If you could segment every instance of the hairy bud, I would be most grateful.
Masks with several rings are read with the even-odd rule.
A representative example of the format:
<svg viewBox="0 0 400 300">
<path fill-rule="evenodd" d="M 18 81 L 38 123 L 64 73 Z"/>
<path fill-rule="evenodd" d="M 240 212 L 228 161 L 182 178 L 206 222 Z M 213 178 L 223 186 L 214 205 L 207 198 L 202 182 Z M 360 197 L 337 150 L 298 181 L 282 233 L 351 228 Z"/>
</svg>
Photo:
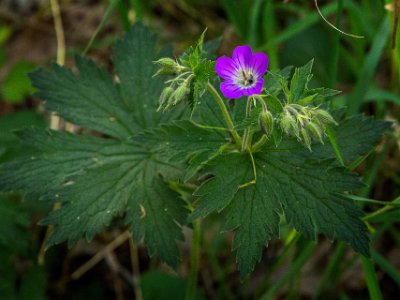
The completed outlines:
<svg viewBox="0 0 400 300">
<path fill-rule="evenodd" d="M 189 89 L 187 84 L 185 80 L 176 90 L 175 90 L 171 97 L 170 106 L 175 106 L 186 98 L 190 92 L 190 89 Z"/>
<path fill-rule="evenodd" d="M 272 133 L 274 125 L 274 121 L 272 113 L 268 111 L 262 111 L 259 115 L 258 121 L 260 128 L 264 135 L 266 135 L 268 138 Z"/>
<path fill-rule="evenodd" d="M 330 113 L 322 109 L 317 109 L 316 111 L 315 109 L 314 116 L 323 124 L 333 124 L 337 125 L 337 123 L 334 119 L 330 114 Z"/>
<path fill-rule="evenodd" d="M 306 129 L 307 128 L 302 127 L 300 131 L 301 133 L 301 139 L 305 146 L 311 151 L 311 140 L 309 135 Z"/>
<path fill-rule="evenodd" d="M 296 119 L 290 114 L 288 113 L 284 113 L 281 117 L 280 123 L 281 127 L 281 128 L 286 134 L 290 135 L 299 136 L 299 127 L 298 127 Z"/>
<path fill-rule="evenodd" d="M 183 68 L 183 67 L 179 65 L 176 61 L 170 58 L 162 58 L 154 62 L 155 64 L 160 65 L 160 68 L 154 76 L 159 75 L 176 75 L 180 74 Z"/>
<path fill-rule="evenodd" d="M 320 141 L 322 144 L 323 142 L 323 137 L 325 129 L 325 128 L 318 124 L 313 122 L 308 122 L 307 124 L 307 128 L 308 132 L 311 136 L 313 138 Z"/>
<path fill-rule="evenodd" d="M 174 89 L 168 86 L 164 88 L 160 96 L 159 103 L 159 105 L 158 110 L 159 110 L 165 107 L 168 103 L 170 99 L 174 92 Z"/>
</svg>

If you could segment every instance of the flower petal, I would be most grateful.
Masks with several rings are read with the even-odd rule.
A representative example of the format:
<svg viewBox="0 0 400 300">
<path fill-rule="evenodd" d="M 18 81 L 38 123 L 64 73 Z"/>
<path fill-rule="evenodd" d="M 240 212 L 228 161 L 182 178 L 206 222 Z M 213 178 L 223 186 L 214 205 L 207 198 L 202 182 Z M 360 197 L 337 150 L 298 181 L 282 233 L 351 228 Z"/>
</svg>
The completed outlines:
<svg viewBox="0 0 400 300">
<path fill-rule="evenodd" d="M 216 61 L 216 63 L 215 68 L 217 73 L 221 78 L 226 79 L 233 80 L 236 76 L 237 71 L 237 67 L 234 61 L 230 58 L 226 56 L 220 56 Z"/>
<path fill-rule="evenodd" d="M 252 87 L 244 89 L 242 91 L 245 96 L 248 96 L 261 94 L 264 83 L 264 79 L 260 78 L 259 78 L 256 84 Z"/>
<path fill-rule="evenodd" d="M 224 96 L 224 97 L 229 98 L 235 98 L 233 99 L 239 98 L 243 96 L 243 89 L 239 86 L 234 83 L 235 82 L 229 81 L 225 81 L 220 84 L 220 89 Z"/>
<path fill-rule="evenodd" d="M 245 70 L 249 68 L 250 66 L 250 61 L 252 57 L 252 51 L 250 46 L 246 45 L 242 46 L 237 46 L 234 50 L 232 56 L 233 60 L 238 64 L 241 70 Z"/>
<path fill-rule="evenodd" d="M 256 72 L 259 77 L 262 77 L 265 73 L 267 69 L 268 65 L 268 60 L 269 60 L 266 54 L 262 52 L 258 52 L 251 57 L 250 64 L 252 69 Z"/>
</svg>

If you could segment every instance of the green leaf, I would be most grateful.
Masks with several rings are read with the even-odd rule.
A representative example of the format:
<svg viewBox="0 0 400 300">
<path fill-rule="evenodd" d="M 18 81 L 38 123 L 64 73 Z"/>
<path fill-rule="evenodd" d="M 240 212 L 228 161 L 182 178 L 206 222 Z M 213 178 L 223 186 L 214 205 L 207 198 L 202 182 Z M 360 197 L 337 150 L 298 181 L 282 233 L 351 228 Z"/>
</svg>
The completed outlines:
<svg viewBox="0 0 400 300">
<path fill-rule="evenodd" d="M 120 88 L 122 97 L 126 103 L 128 109 L 131 113 L 131 117 L 134 121 L 142 129 L 152 128 L 160 123 L 165 123 L 172 119 L 176 118 L 182 113 L 177 109 L 166 114 L 160 113 L 156 113 L 159 97 L 164 87 L 164 79 L 160 76 L 152 77 L 157 71 L 157 67 L 153 62 L 162 57 L 171 56 L 171 49 L 165 49 L 160 52 L 157 46 L 158 40 L 158 36 L 152 33 L 139 23 L 132 27 L 132 29 L 126 34 L 124 38 L 117 42 L 113 49 L 113 60 L 120 82 Z"/>
<path fill-rule="evenodd" d="M 270 110 L 272 114 L 276 115 L 281 113 L 283 111 L 283 107 L 282 103 L 277 97 L 270 95 L 268 95 L 265 99 L 266 105 L 267 103 L 268 110 Z"/>
<path fill-rule="evenodd" d="M 215 63 L 208 58 L 210 55 L 210 53 L 206 51 L 213 51 L 212 47 L 216 45 L 211 44 L 207 45 L 207 50 L 203 49 L 204 38 L 206 31 L 205 29 L 197 42 L 195 46 L 188 49 L 179 59 L 182 64 L 192 70 L 194 77 L 191 82 L 190 87 L 190 91 L 188 100 L 191 110 L 194 111 L 201 99 L 199 99 L 203 96 L 207 89 L 207 85 L 210 79 L 215 73 Z"/>
<path fill-rule="evenodd" d="M 16 135 L 12 132 L 18 129 L 31 126 L 43 128 L 46 126 L 46 122 L 44 118 L 32 111 L 25 110 L 21 110 L 0 117 L 0 161 L 4 161 L 8 160 L 17 155 L 21 152 L 26 150 L 25 148 L 21 148 L 21 144 Z"/>
<path fill-rule="evenodd" d="M 256 184 L 243 185 L 253 171 L 251 160 L 247 155 L 235 153 L 229 154 L 229 159 L 222 156 L 215 158 L 218 164 L 210 166 L 210 170 L 216 176 L 211 180 L 204 182 L 196 193 L 203 190 L 202 196 L 209 195 L 209 199 L 204 200 L 200 199 L 196 206 L 192 216 L 202 216 L 213 211 L 221 211 L 225 206 L 227 211 L 226 229 L 234 229 L 236 233 L 233 244 L 234 248 L 237 252 L 237 258 L 242 277 L 250 272 L 261 258 L 262 249 L 271 237 L 278 235 L 279 215 L 283 214 L 288 222 L 309 238 L 316 239 L 318 234 L 323 234 L 330 239 L 341 239 L 349 243 L 357 251 L 367 256 L 369 252 L 369 241 L 365 224 L 361 221 L 362 211 L 349 199 L 345 197 L 344 192 L 353 190 L 362 186 L 354 174 L 349 173 L 345 168 L 340 168 L 333 164 L 333 159 L 318 161 L 311 160 L 309 155 L 297 142 L 281 142 L 280 148 L 266 148 L 260 153 L 254 153 L 257 176 Z M 245 180 L 234 180 L 229 185 L 230 191 L 221 190 L 222 184 L 215 184 L 218 180 L 225 183 L 240 176 Z M 231 170 L 237 170 L 234 175 L 230 175 Z M 211 195 L 215 198 L 212 202 Z"/>
<path fill-rule="evenodd" d="M 1 276 L 0 287 L 0 298 L 10 300 L 40 300 L 45 298 L 45 274 L 43 268 L 35 265 L 26 270 L 26 266 L 23 273 L 21 275 L 21 268 L 16 265 L 13 258 L 12 258 L 16 253 L 4 251 L 4 249 L 0 248 L 0 272 Z M 17 267 L 18 267 L 18 277 L 17 274 Z"/>
<path fill-rule="evenodd" d="M 322 103 L 326 98 L 331 97 L 339 94 L 342 92 L 333 89 L 325 88 L 321 87 L 323 88 L 307 89 L 306 89 L 302 95 L 302 98 L 297 102 L 301 105 L 306 105 L 310 102 L 312 101 Z"/>
<path fill-rule="evenodd" d="M 189 113 L 190 119 L 199 124 L 204 124 L 209 126 L 224 127 L 226 126 L 221 111 L 211 93 L 206 92 L 196 104 L 196 110 Z M 214 87 L 217 82 L 214 82 Z"/>
<path fill-rule="evenodd" d="M 111 77 L 105 69 L 99 68 L 92 61 L 78 57 L 76 57 L 76 62 L 79 73 L 78 75 L 73 74 L 69 69 L 54 64 L 52 70 L 40 69 L 32 73 L 30 76 L 34 86 L 39 90 L 35 95 L 45 101 L 46 109 L 55 112 L 66 120 L 85 128 L 96 130 L 111 136 L 122 139 L 133 134 L 135 129 L 140 128 L 135 122 L 126 105 L 113 82 Z"/>
<path fill-rule="evenodd" d="M 141 282 L 140 282 L 143 294 L 143 299 L 150 300 L 161 300 L 180 299 L 184 299 L 186 291 L 187 283 L 185 279 L 183 278 L 156 271 L 145 272 L 141 277 Z M 197 291 L 196 299 L 200 300 L 205 299 L 203 295 L 200 291 Z"/>
<path fill-rule="evenodd" d="M 193 69 L 193 72 L 195 76 L 193 81 L 191 85 L 191 96 L 189 99 L 189 103 L 191 103 L 192 107 L 196 107 L 207 89 L 207 85 L 210 79 L 215 73 L 215 64 L 213 61 L 206 59 L 201 59 Z"/>
<path fill-rule="evenodd" d="M 45 299 L 46 276 L 45 271 L 43 267 L 37 266 L 32 266 L 24 275 L 23 274 L 18 293 L 18 300 L 38 300 Z"/>
<path fill-rule="evenodd" d="M 271 237 L 279 235 L 279 217 L 278 212 L 281 213 L 277 196 L 275 191 L 271 190 L 269 195 L 267 190 L 271 187 L 267 185 L 267 181 L 258 179 L 256 185 L 240 189 L 234 197 L 230 205 L 227 209 L 228 213 L 226 217 L 225 229 L 235 230 L 235 235 L 233 243 L 233 250 L 235 250 L 239 269 L 242 277 L 246 275 L 252 271 L 256 263 L 260 261 L 263 249 L 267 244 Z M 247 168 L 248 172 L 252 169 Z"/>
<path fill-rule="evenodd" d="M 314 60 L 309 61 L 306 65 L 302 67 L 296 68 L 293 76 L 291 80 L 290 87 L 291 95 L 290 102 L 295 103 L 299 100 L 303 93 L 307 88 L 307 85 L 311 78 L 312 77 L 311 72 Z"/>
<path fill-rule="evenodd" d="M 267 93 L 277 97 L 280 93 L 282 90 L 282 84 L 287 87 L 288 83 L 288 80 L 292 72 L 293 67 L 292 66 L 288 66 L 280 70 L 272 72 L 268 71 L 266 76 L 265 77 L 265 89 L 269 92 Z"/>
<path fill-rule="evenodd" d="M 199 198 L 196 203 L 196 208 L 193 213 L 189 216 L 189 221 L 192 221 L 200 217 L 204 217 L 210 213 L 215 211 L 219 212 L 223 210 L 229 203 L 238 190 L 240 185 L 245 184 L 253 179 L 253 175 L 252 170 L 248 170 L 239 166 L 248 162 L 248 157 L 240 155 L 222 155 L 215 158 L 207 163 L 207 172 L 215 176 L 208 180 L 195 190 L 193 195 Z"/>
<path fill-rule="evenodd" d="M 203 153 L 207 153 L 208 157 L 217 152 L 222 146 L 228 142 L 226 131 L 218 131 L 212 128 L 202 127 L 188 120 L 183 120 L 181 121 L 176 121 L 170 124 L 163 125 L 156 129 L 147 131 L 137 136 L 133 137 L 133 140 L 142 145 L 147 145 L 154 151 L 159 152 L 162 156 L 171 161 L 176 161 L 180 162 L 195 154 Z"/>
<path fill-rule="evenodd" d="M 180 224 L 184 224 L 187 216 L 187 211 L 184 207 L 184 201 L 179 199 L 177 194 L 169 189 L 165 183 L 160 178 L 154 178 L 149 182 L 138 182 L 145 187 L 139 186 L 134 192 L 134 196 L 130 198 L 128 210 L 127 221 L 130 225 L 130 228 L 136 241 L 143 239 L 147 246 L 150 256 L 157 255 L 175 269 L 180 259 L 179 250 L 175 240 L 183 241 L 184 238 Z"/>
<path fill-rule="evenodd" d="M 390 122 L 375 120 L 371 117 L 366 117 L 362 115 L 356 115 L 340 121 L 340 125 L 331 128 L 337 142 L 341 154 L 346 165 L 360 157 L 365 155 L 378 143 L 385 131 L 386 131 L 390 128 L 391 124 Z M 312 149 L 314 158 L 325 158 L 334 155 L 331 147 L 326 147 L 319 144 L 315 144 Z"/>
<path fill-rule="evenodd" d="M 10 195 L 4 194 L 0 194 L 0 247 L 8 249 L 17 253 L 22 253 L 28 248 L 29 244 L 29 236 L 27 230 L 27 228 L 30 224 L 28 212 L 23 208 L 21 204 L 16 201 Z"/>
<path fill-rule="evenodd" d="M 61 202 L 61 208 L 52 212 L 41 224 L 56 225 L 47 245 L 57 244 L 67 240 L 70 246 L 83 236 L 90 240 L 96 233 L 106 229 L 115 217 L 124 215 L 138 242 L 143 237 L 151 255 L 155 254 L 173 267 L 178 263 L 179 251 L 175 241 L 184 239 L 180 228 L 187 214 L 183 201 L 174 193 L 168 190 L 164 180 L 181 173 L 179 166 L 168 162 L 155 152 L 153 145 L 134 142 L 130 137 L 174 118 L 178 115 L 156 113 L 157 101 L 163 85 L 160 79 L 152 78 L 155 68 L 152 62 L 158 58 L 157 38 L 140 25 L 135 25 L 122 41 L 115 46 L 113 59 L 120 82 L 115 83 L 110 74 L 87 59 L 77 58 L 78 73 L 74 74 L 66 68 L 55 65 L 52 70 L 41 69 L 31 74 L 32 81 L 38 89 L 37 95 L 46 101 L 46 108 L 55 111 L 64 118 L 84 128 L 99 131 L 98 137 L 32 129 L 17 132 L 27 151 L 17 159 L 0 165 L 0 191 L 25 190 L 27 199 L 39 198 L 52 202 Z"/>
<path fill-rule="evenodd" d="M 21 61 L 15 64 L 6 76 L 2 84 L 2 95 L 5 102 L 14 103 L 23 101 L 25 97 L 32 94 L 34 90 L 28 78 L 27 73 L 34 69 L 34 63 Z"/>
</svg>

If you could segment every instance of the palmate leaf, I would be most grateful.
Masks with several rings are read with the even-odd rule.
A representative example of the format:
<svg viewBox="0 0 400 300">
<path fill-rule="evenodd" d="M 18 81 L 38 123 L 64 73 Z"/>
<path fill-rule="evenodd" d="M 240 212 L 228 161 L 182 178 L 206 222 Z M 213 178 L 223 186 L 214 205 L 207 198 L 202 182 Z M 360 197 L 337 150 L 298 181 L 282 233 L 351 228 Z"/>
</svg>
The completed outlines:
<svg viewBox="0 0 400 300">
<path fill-rule="evenodd" d="M 217 152 L 220 147 L 229 141 L 226 132 L 221 132 L 211 129 L 205 128 L 188 120 L 183 120 L 163 125 L 153 130 L 146 131 L 132 138 L 136 142 L 149 147 L 154 151 L 158 151 L 164 157 L 170 160 L 182 161 L 194 154 L 206 152 L 211 154 Z"/>
<path fill-rule="evenodd" d="M 366 155 L 381 138 L 383 133 L 391 127 L 391 122 L 377 121 L 372 118 L 361 115 L 355 115 L 345 119 L 339 120 L 341 126 L 332 127 L 332 131 L 338 144 L 341 154 L 346 165 L 357 159 L 361 156 Z M 315 158 L 322 157 L 326 157 L 334 154 L 332 147 L 326 147 L 316 143 L 313 148 Z"/>
<path fill-rule="evenodd" d="M 180 226 L 186 217 L 186 210 L 183 202 L 173 192 L 166 192 L 167 187 L 160 175 L 171 176 L 181 172 L 178 166 L 164 160 L 147 146 L 130 140 L 129 137 L 175 118 L 176 114 L 156 114 L 157 101 L 163 86 L 162 78 L 151 78 L 156 70 L 152 62 L 159 58 L 156 36 L 150 33 L 142 25 L 135 25 L 125 38 L 116 44 L 113 58 L 120 83 L 114 83 L 111 75 L 87 59 L 77 58 L 77 75 L 64 67 L 54 66 L 52 70 L 41 69 L 31 74 L 32 82 L 38 90 L 38 96 L 45 101 L 46 108 L 55 112 L 64 118 L 84 128 L 97 131 L 107 138 L 31 129 L 20 131 L 18 134 L 28 151 L 16 160 L 3 164 L 0 168 L 0 191 L 24 190 L 28 198 L 37 197 L 50 201 L 61 201 L 61 208 L 52 212 L 42 223 L 56 225 L 53 235 L 49 239 L 49 246 L 67 240 L 71 245 L 84 235 L 90 240 L 98 232 L 107 228 L 115 216 L 124 214 L 127 210 L 126 219 L 138 242 L 143 238 L 149 248 L 151 254 L 157 254 L 162 259 L 174 267 L 178 263 L 179 251 L 175 241 L 183 239 Z"/>
<path fill-rule="evenodd" d="M 227 215 L 225 229 L 234 229 L 236 233 L 232 247 L 237 251 L 237 258 L 241 274 L 245 275 L 252 271 L 256 262 L 260 260 L 263 248 L 272 237 L 278 236 L 279 228 L 279 215 L 284 214 L 288 222 L 301 232 L 310 238 L 315 239 L 318 234 L 323 234 L 332 239 L 338 238 L 350 243 L 355 250 L 368 256 L 369 250 L 367 228 L 360 219 L 362 212 L 352 201 L 339 194 L 362 186 L 355 175 L 349 173 L 343 168 L 335 167 L 330 159 L 316 164 L 310 164 L 309 158 L 304 155 L 303 149 L 297 148 L 298 153 L 292 150 L 270 148 L 254 155 L 257 172 L 256 184 L 243 187 L 252 171 L 251 160 L 244 154 L 233 153 L 223 157 L 215 157 L 220 169 L 214 171 L 215 177 L 199 187 L 195 194 L 201 194 L 207 190 L 209 197 L 200 197 L 192 216 L 204 215 L 212 211 L 221 211 L 226 205 Z M 223 180 L 225 182 L 233 177 L 232 173 L 228 175 L 229 170 L 236 170 L 233 181 L 229 185 L 232 192 L 227 193 L 221 186 L 212 183 Z M 227 176 L 219 179 L 218 176 Z M 197 209 L 202 212 L 197 214 Z"/>
<path fill-rule="evenodd" d="M 233 246 L 237 253 L 237 259 L 242 277 L 252 271 L 255 265 L 261 258 L 262 250 L 271 238 L 279 234 L 279 215 L 284 215 L 287 221 L 309 238 L 316 239 L 318 234 L 322 234 L 331 239 L 340 239 L 350 244 L 354 250 L 368 256 L 369 252 L 369 240 L 366 227 L 361 218 L 364 212 L 350 199 L 343 193 L 362 187 L 362 183 L 357 179 L 356 175 L 337 165 L 334 154 L 329 145 L 314 146 L 311 154 L 295 141 L 285 139 L 277 148 L 273 145 L 267 146 L 260 152 L 254 154 L 257 176 L 256 184 L 252 185 L 247 184 L 251 178 L 253 167 L 247 154 L 233 153 L 220 155 L 214 158 L 204 167 L 214 176 L 199 187 L 194 194 L 200 196 L 196 203 L 194 212 L 189 216 L 190 220 L 204 216 L 212 212 L 225 210 L 227 212 L 225 230 L 236 230 Z M 388 127 L 387 123 L 359 117 L 355 117 L 342 121 L 335 131 L 350 148 L 344 150 L 344 158 L 348 161 L 369 152 L 378 139 Z M 223 184 L 229 182 L 230 190 L 225 190 Z M 358 122 L 358 126 L 349 126 L 349 122 Z M 369 131 L 358 131 L 368 126 Z M 350 151 L 352 145 L 354 150 Z"/>
</svg>

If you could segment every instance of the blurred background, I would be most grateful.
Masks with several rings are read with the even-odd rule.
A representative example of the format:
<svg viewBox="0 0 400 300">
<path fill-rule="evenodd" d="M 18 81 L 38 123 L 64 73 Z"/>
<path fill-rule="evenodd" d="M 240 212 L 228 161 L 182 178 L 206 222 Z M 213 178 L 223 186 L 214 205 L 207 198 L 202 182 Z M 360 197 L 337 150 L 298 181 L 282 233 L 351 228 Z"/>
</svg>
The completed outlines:
<svg viewBox="0 0 400 300">
<path fill-rule="evenodd" d="M 315 58 L 313 85 L 327 87 L 344 91 L 330 103 L 335 108 L 347 107 L 348 115 L 363 113 L 393 122 L 393 130 L 386 135 L 377 148 L 356 170 L 362 175 L 366 187 L 359 192 L 359 196 L 382 201 L 393 201 L 399 197 L 400 185 L 400 128 L 399 123 L 400 109 L 400 32 L 395 19 L 400 16 L 400 1 L 366 0 L 318 1 L 319 8 L 328 21 L 341 30 L 364 38 L 348 36 L 331 27 L 319 14 L 314 1 L 306 0 L 75 0 L 0 0 L 0 162 L 6 161 L 23 151 L 11 131 L 28 126 L 48 127 L 48 118 L 38 100 L 32 96 L 34 91 L 26 74 L 38 66 L 48 66 L 56 62 L 74 68 L 73 55 L 83 53 L 113 71 L 110 56 L 112 45 L 136 22 L 141 21 L 159 34 L 163 43 L 175 43 L 175 55 L 179 54 L 195 42 L 207 27 L 206 40 L 222 37 L 218 53 L 229 55 L 237 44 L 247 44 L 269 56 L 271 71 L 290 65 L 300 66 Z M 121 242 L 122 227 L 99 234 L 90 245 L 83 240 L 71 249 L 61 245 L 49 249 L 44 260 L 42 243 L 46 234 L 46 228 L 35 225 L 52 208 L 40 203 L 23 203 L 19 194 L 0 194 L 0 209 L 6 217 L 0 221 L 0 299 L 130 299 L 140 296 L 133 291 L 130 272 L 130 248 L 128 242 Z M 219 220 L 212 217 L 205 221 L 199 281 L 199 299 L 370 299 L 365 277 L 374 276 L 364 270 L 358 256 L 344 244 L 321 240 L 316 250 L 299 262 L 297 251 L 307 242 L 302 238 L 296 240 L 293 252 L 284 242 L 290 240 L 290 229 L 282 228 L 282 240 L 272 241 L 253 274 L 244 281 L 240 281 L 231 247 L 231 235 L 219 235 Z M 400 210 L 389 206 L 366 205 L 366 213 L 382 209 L 386 211 L 371 221 L 374 267 L 376 271 L 376 281 L 384 299 L 400 299 Z M 183 260 L 176 273 L 155 259 L 149 258 L 145 248 L 139 246 L 137 254 L 140 268 L 143 299 L 183 299 L 189 265 L 189 244 L 182 244 Z M 5 236 L 15 236 L 14 243 L 4 244 Z"/>
</svg>

